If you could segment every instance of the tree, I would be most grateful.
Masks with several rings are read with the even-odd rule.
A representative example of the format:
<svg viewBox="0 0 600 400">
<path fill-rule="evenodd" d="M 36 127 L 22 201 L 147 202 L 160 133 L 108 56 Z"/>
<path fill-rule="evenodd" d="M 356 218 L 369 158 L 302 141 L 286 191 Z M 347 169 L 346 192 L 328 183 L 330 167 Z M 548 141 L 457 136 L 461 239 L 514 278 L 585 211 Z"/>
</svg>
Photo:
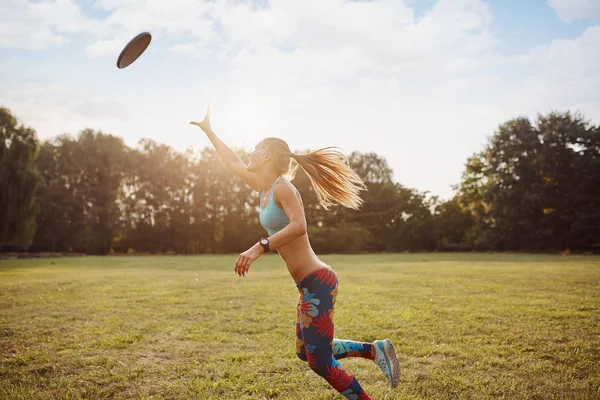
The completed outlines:
<svg viewBox="0 0 600 400">
<path fill-rule="evenodd" d="M 435 245 L 432 216 L 432 200 L 425 194 L 392 182 L 392 171 L 385 159 L 373 153 L 365 153 L 353 152 L 349 158 L 350 166 L 358 173 L 365 183 L 367 190 L 362 193 L 364 203 L 360 210 L 351 210 L 336 205 L 326 212 L 317 205 L 310 204 L 314 197 L 307 199 L 303 193 L 306 209 L 311 210 L 307 214 L 312 242 L 316 243 L 315 249 L 321 249 L 326 252 L 347 252 L 376 251 L 433 250 Z M 299 188 L 304 187 L 302 180 Z M 315 220 L 308 219 L 309 215 Z M 305 189 L 310 196 L 310 191 Z"/>
<path fill-rule="evenodd" d="M 437 198 L 430 198 L 427 193 L 422 193 L 414 189 L 406 188 L 396 183 L 397 199 L 392 221 L 390 223 L 391 236 L 393 240 L 391 248 L 392 251 L 431 251 L 435 249 L 436 244 L 434 231 L 432 211 Z"/>
<path fill-rule="evenodd" d="M 82 250 L 83 246 L 82 242 L 85 221 L 83 217 L 80 194 L 80 188 L 78 167 L 73 154 L 77 153 L 76 142 L 70 137 L 63 135 L 51 141 L 45 141 L 42 145 L 36 163 L 42 177 L 42 181 L 38 195 L 38 201 L 40 205 L 40 212 L 37 218 L 37 229 L 32 249 L 36 251 L 69 251 L 75 249 Z"/>
<path fill-rule="evenodd" d="M 518 118 L 501 125 L 496 133 L 490 138 L 485 150 L 469 158 L 460 188 L 460 196 L 465 206 L 471 210 L 475 219 L 479 235 L 484 245 L 497 250 L 559 250 L 566 247 L 585 249 L 600 245 L 600 236 L 598 232 L 600 197 L 598 178 L 600 174 L 600 150 L 598 134 L 598 127 L 593 127 L 580 116 L 574 116 L 567 112 L 563 114 L 553 113 L 546 116 L 539 116 L 535 127 L 526 118 Z"/>
<path fill-rule="evenodd" d="M 67 135 L 60 136 L 53 141 L 44 143 L 38 162 L 38 166 L 44 179 L 39 199 L 42 210 L 38 219 L 39 225 L 35 243 L 36 249 L 59 251 L 77 251 L 95 254 L 105 254 L 110 251 L 118 223 L 119 209 L 116 201 L 126 164 L 125 147 L 122 139 L 86 128 L 74 139 Z"/>
<path fill-rule="evenodd" d="M 36 193 L 40 180 L 39 175 L 34 164 L 39 148 L 36 132 L 32 129 L 21 125 L 17 125 L 17 120 L 8 109 L 0 107 L 0 248 L 8 249 L 27 250 L 32 243 L 36 227 L 35 220 L 38 209 L 36 202 Z"/>
<path fill-rule="evenodd" d="M 392 218 L 395 201 L 395 189 L 391 177 L 392 172 L 385 159 L 373 153 L 352 152 L 348 158 L 349 164 L 363 180 L 368 190 L 361 192 L 363 204 L 360 210 L 354 210 L 335 205 L 328 210 L 324 210 L 320 205 L 312 187 L 311 182 L 303 171 L 299 171 L 294 182 L 302 196 L 311 239 L 317 251 L 343 253 L 349 253 L 365 251 L 382 251 L 387 249 L 388 229 L 387 225 Z"/>
<path fill-rule="evenodd" d="M 473 241 L 472 231 L 474 227 L 474 217 L 468 210 L 461 206 L 459 198 L 455 197 L 436 206 L 433 218 L 433 225 L 435 229 L 436 247 L 439 250 L 470 250 L 476 247 Z"/>
</svg>

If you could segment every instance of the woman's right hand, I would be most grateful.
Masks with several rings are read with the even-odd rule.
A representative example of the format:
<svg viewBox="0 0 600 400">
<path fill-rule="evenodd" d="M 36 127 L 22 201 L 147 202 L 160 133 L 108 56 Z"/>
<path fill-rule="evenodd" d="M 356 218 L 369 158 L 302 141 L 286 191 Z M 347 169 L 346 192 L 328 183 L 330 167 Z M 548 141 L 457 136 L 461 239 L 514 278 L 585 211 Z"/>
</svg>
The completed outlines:
<svg viewBox="0 0 600 400">
<path fill-rule="evenodd" d="M 206 115 L 205 116 L 204 120 L 200 122 L 192 121 L 190 123 L 191 125 L 195 125 L 199 127 L 206 133 L 212 132 L 212 130 L 210 124 L 210 106 L 208 106 Z"/>
</svg>

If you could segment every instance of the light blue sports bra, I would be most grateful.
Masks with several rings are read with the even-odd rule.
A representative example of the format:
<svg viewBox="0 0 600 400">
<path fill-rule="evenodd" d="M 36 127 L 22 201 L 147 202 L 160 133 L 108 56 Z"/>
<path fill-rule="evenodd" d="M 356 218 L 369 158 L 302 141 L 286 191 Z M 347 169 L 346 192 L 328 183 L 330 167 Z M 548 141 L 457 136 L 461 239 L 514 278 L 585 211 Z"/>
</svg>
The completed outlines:
<svg viewBox="0 0 600 400">
<path fill-rule="evenodd" d="M 263 203 L 263 194 L 260 195 L 259 219 L 261 224 L 267 231 L 270 237 L 271 236 L 278 232 L 290 223 L 288 218 L 283 209 L 274 202 L 274 190 L 280 178 L 279 176 L 275 181 L 270 191 L 268 200 L 265 208 L 262 207 Z"/>
</svg>

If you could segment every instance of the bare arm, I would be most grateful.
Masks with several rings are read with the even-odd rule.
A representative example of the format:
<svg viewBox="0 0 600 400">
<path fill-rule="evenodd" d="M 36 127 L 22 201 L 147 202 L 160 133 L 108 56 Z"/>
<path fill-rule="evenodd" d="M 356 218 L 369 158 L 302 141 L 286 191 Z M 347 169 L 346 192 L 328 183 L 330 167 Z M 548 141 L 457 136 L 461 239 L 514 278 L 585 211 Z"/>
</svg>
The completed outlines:
<svg viewBox="0 0 600 400">
<path fill-rule="evenodd" d="M 276 249 L 307 233 L 307 226 L 303 206 L 300 197 L 292 188 L 289 184 L 276 185 L 275 192 L 277 198 L 289 219 L 290 223 L 283 229 L 268 238 L 270 243 L 270 248 Z M 258 242 L 238 257 L 234 268 L 234 272 L 243 277 L 248 271 L 252 262 L 265 252 L 261 245 Z"/>
<path fill-rule="evenodd" d="M 307 233 L 307 225 L 303 206 L 298 194 L 293 189 L 290 184 L 286 183 L 277 186 L 274 193 L 291 222 L 284 228 L 275 234 L 269 237 L 269 248 L 276 249 Z"/>
<path fill-rule="evenodd" d="M 254 190 L 258 191 L 257 175 L 247 170 L 247 167 L 237 154 L 232 150 L 215 134 L 210 125 L 210 106 L 203 121 L 199 122 L 193 121 L 189 124 L 199 126 L 205 133 L 215 148 L 221 159 L 229 169 L 246 182 Z"/>
</svg>

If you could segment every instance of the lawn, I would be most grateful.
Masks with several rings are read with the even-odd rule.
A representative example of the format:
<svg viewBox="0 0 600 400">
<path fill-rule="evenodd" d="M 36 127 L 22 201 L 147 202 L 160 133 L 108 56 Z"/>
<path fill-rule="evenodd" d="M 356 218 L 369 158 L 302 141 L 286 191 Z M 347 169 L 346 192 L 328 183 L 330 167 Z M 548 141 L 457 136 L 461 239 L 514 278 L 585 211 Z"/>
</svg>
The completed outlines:
<svg viewBox="0 0 600 400">
<path fill-rule="evenodd" d="M 233 274 L 234 256 L 150 256 L 78 257 L 17 260 L 0 260 L 0 399 L 68 399 L 87 398 L 138 399 L 343 399 L 295 355 L 294 324 L 298 292 L 279 257 L 269 255 L 258 259 L 244 279 Z M 336 337 L 366 341 L 388 337 L 394 342 L 402 367 L 400 386 L 391 389 L 374 363 L 363 359 L 341 360 L 374 399 L 477 399 L 496 398 L 519 399 L 600 399 L 600 257 L 496 254 L 389 254 L 383 255 L 323 256 L 341 279 L 335 313 Z"/>
</svg>

